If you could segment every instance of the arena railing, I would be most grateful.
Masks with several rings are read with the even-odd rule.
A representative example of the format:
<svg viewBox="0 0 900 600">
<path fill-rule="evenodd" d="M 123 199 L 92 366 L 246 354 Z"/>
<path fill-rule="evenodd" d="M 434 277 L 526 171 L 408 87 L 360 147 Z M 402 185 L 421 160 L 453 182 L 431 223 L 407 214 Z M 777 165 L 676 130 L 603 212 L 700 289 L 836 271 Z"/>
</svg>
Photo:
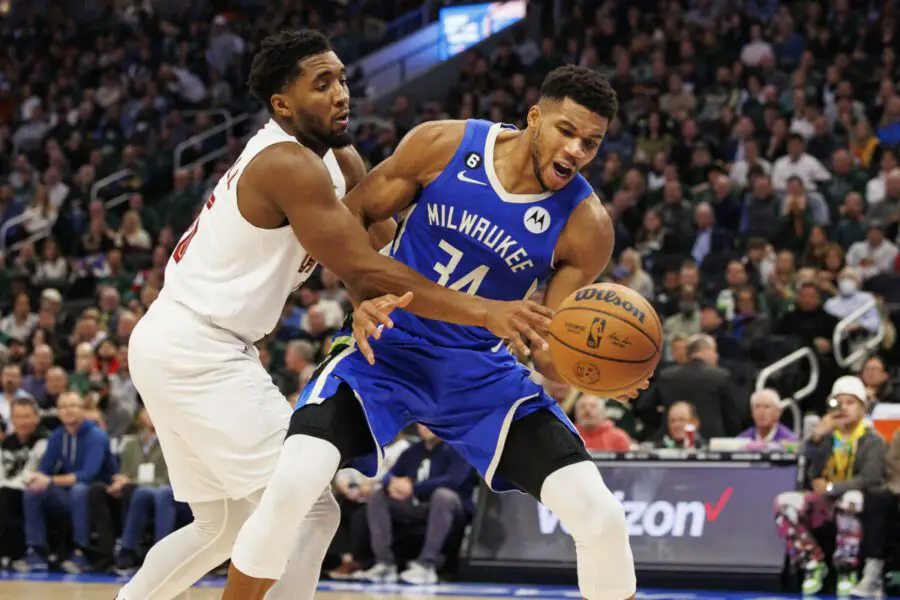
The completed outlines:
<svg viewBox="0 0 900 600">
<path fill-rule="evenodd" d="M 861 343 L 856 345 L 849 354 L 845 355 L 842 346 L 848 335 L 852 326 L 856 325 L 867 312 L 873 309 L 878 310 L 877 302 L 872 298 L 853 311 L 838 323 L 833 332 L 832 345 L 836 362 L 840 368 L 845 368 L 866 357 L 874 350 L 879 347 L 885 336 L 885 326 L 884 321 L 879 313 L 879 329 Z"/>
<path fill-rule="evenodd" d="M 789 409 L 793 417 L 793 427 L 798 436 L 802 435 L 802 416 L 799 401 L 814 393 L 819 383 L 819 363 L 814 351 L 809 347 L 803 347 L 783 357 L 761 370 L 758 375 L 755 386 L 756 392 L 767 387 L 767 382 L 775 375 L 798 362 L 808 360 L 810 364 L 809 381 L 804 387 L 793 393 L 791 397 L 782 400 L 782 408 Z"/>
<path fill-rule="evenodd" d="M 225 121 L 187 139 L 176 146 L 174 153 L 174 171 L 186 168 L 192 168 L 198 165 L 203 165 L 214 160 L 227 153 L 229 140 L 234 137 L 236 126 L 241 124 L 255 117 L 257 113 L 247 112 L 234 117 L 228 114 Z M 225 142 L 222 146 L 210 151 L 188 164 L 182 164 L 184 152 L 194 146 L 223 133 L 225 134 Z"/>
</svg>

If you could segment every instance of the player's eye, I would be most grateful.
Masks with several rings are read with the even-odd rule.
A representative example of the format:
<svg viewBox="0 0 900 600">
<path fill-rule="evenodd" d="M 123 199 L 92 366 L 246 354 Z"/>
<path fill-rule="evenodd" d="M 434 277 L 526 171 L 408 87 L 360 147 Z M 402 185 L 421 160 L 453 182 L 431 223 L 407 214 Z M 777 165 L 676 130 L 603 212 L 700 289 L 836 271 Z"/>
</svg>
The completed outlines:
<svg viewBox="0 0 900 600">
<path fill-rule="evenodd" d="M 592 149 L 598 146 L 598 142 L 594 140 L 590 139 L 587 139 L 583 141 L 583 143 L 584 147 L 588 149 Z"/>
<path fill-rule="evenodd" d="M 321 92 L 323 92 L 327 91 L 330 85 L 328 81 L 323 81 L 317 85 L 317 90 Z"/>
</svg>

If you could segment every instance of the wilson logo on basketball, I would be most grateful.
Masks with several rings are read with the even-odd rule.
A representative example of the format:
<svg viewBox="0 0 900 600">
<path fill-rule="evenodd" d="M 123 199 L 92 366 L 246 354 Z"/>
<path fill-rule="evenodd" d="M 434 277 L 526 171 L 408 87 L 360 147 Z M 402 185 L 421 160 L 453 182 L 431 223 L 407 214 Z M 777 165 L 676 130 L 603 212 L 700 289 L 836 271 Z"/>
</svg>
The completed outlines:
<svg viewBox="0 0 900 600">
<path fill-rule="evenodd" d="M 644 323 L 646 316 L 643 312 L 635 307 L 631 302 L 625 301 L 618 297 L 615 291 L 605 291 L 599 290 L 593 287 L 588 287 L 580 290 L 576 293 L 575 300 L 577 302 L 592 300 L 608 303 L 621 308 L 636 317 L 640 323 Z"/>
</svg>

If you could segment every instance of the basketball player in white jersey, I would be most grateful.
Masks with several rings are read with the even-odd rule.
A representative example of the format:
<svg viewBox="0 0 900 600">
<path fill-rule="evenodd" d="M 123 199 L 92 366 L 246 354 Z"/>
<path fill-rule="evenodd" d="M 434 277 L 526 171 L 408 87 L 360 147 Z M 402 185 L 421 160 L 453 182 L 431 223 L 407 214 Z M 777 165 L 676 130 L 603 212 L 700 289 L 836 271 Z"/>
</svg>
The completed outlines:
<svg viewBox="0 0 900 600">
<path fill-rule="evenodd" d="M 250 89 L 268 108 L 272 118 L 249 142 L 238 160 L 219 181 L 195 222 L 178 243 L 167 266 L 163 290 L 130 336 L 129 359 L 133 380 L 152 417 L 165 456 L 176 500 L 190 503 L 195 521 L 156 544 L 135 576 L 118 594 L 119 600 L 171 600 L 228 557 L 238 531 L 255 506 L 275 466 L 292 411 L 261 364 L 254 343 L 275 328 L 288 295 L 305 280 L 318 261 L 341 278 L 356 301 L 394 293 L 387 301 L 363 302 L 355 317 L 367 322 L 356 327 L 363 352 L 376 325 L 392 326 L 386 314 L 396 305 L 425 317 L 487 328 L 499 336 L 521 342 L 521 334 L 543 345 L 538 333 L 547 329 L 552 311 L 534 303 L 489 301 L 441 287 L 373 249 L 366 231 L 338 199 L 365 171 L 347 136 L 349 101 L 344 68 L 321 33 L 290 31 L 268 37 L 254 59 L 249 81 Z M 299 543 L 283 580 L 270 591 L 268 598 L 307 600 L 313 597 L 318 570 L 339 522 L 338 506 L 327 488 L 297 532 Z"/>
</svg>

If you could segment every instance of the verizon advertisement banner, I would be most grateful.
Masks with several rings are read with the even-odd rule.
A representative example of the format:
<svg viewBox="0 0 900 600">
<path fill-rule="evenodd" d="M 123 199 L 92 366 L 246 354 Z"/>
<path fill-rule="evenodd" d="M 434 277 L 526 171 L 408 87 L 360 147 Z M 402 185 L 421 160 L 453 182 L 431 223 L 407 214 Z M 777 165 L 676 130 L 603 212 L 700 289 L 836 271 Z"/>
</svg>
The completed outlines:
<svg viewBox="0 0 900 600">
<path fill-rule="evenodd" d="M 797 470 L 796 464 L 777 465 L 768 463 L 708 462 L 679 463 L 614 461 L 598 463 L 607 484 L 624 506 L 632 549 L 638 570 L 695 569 L 700 570 L 781 571 L 785 547 L 776 535 L 772 502 L 779 492 L 794 489 Z M 493 494 L 487 492 L 486 502 L 480 504 L 472 535 L 468 558 L 473 565 L 530 563 L 551 566 L 576 562 L 573 541 L 554 514 L 527 495 L 517 493 Z"/>
</svg>

